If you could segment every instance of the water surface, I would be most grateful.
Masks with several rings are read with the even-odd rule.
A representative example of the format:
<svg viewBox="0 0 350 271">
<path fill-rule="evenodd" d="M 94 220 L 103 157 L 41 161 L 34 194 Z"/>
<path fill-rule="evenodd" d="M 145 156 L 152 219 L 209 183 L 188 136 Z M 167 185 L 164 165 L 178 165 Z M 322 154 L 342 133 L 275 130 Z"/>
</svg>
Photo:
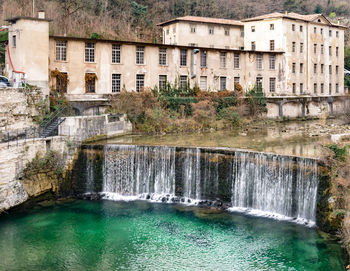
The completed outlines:
<svg viewBox="0 0 350 271">
<path fill-rule="evenodd" d="M 0 270 L 334 270 L 344 270 L 341 247 L 335 242 L 326 240 L 314 229 L 306 228 L 299 225 L 260 218 L 222 212 L 202 208 L 177 205 L 150 203 L 145 201 L 125 202 L 99 201 L 93 202 L 83 201 L 57 203 L 50 205 L 34 208 L 29 211 L 0 216 Z"/>
</svg>

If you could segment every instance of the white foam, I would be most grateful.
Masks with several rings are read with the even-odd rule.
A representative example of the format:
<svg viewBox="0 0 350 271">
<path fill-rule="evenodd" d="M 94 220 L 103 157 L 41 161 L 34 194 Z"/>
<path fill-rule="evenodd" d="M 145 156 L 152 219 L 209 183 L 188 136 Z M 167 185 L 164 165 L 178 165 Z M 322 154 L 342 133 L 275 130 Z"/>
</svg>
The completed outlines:
<svg viewBox="0 0 350 271">
<path fill-rule="evenodd" d="M 287 221 L 299 224 L 301 224 L 308 227 L 313 227 L 317 224 L 313 221 L 302 218 L 295 218 L 286 216 L 276 213 L 265 211 L 255 209 L 240 207 L 231 207 L 227 209 L 227 210 L 231 212 L 237 212 L 242 213 L 253 216 L 260 217 L 264 217 L 282 221 Z"/>
</svg>

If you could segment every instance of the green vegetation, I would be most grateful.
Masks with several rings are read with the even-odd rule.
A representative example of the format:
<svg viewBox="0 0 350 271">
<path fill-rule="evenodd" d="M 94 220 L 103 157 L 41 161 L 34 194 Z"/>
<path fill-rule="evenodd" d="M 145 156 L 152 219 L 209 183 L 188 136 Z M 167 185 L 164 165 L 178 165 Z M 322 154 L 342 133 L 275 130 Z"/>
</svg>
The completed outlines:
<svg viewBox="0 0 350 271">
<path fill-rule="evenodd" d="M 190 89 L 189 85 L 184 88 L 177 87 L 176 81 L 173 85 L 167 83 L 165 89 L 160 91 L 156 88 L 143 91 L 141 93 L 129 92 L 124 91 L 119 95 L 112 98 L 111 112 L 125 114 L 132 123 L 136 131 L 148 133 L 165 133 L 188 132 L 197 131 L 231 129 L 238 126 L 243 118 L 258 117 L 266 111 L 266 104 L 265 97 L 261 89 L 259 90 L 254 89 L 249 91 L 244 98 L 241 86 L 237 86 L 236 91 L 222 91 L 216 92 L 202 91 L 196 86 Z"/>
<path fill-rule="evenodd" d="M 341 162 L 345 162 L 348 153 L 347 152 L 347 146 L 341 147 L 336 144 L 330 144 L 329 146 L 328 144 L 328 149 L 329 149 L 334 153 L 333 158 Z"/>
<path fill-rule="evenodd" d="M 44 155 L 40 155 L 42 154 L 37 153 L 35 157 L 32 161 L 28 162 L 24 170 L 23 169 L 23 174 L 24 178 L 29 179 L 33 176 L 39 173 L 44 172 L 53 172 L 57 177 L 61 177 L 63 173 L 63 164 L 62 159 L 59 153 L 51 150 L 50 150 Z"/>
</svg>

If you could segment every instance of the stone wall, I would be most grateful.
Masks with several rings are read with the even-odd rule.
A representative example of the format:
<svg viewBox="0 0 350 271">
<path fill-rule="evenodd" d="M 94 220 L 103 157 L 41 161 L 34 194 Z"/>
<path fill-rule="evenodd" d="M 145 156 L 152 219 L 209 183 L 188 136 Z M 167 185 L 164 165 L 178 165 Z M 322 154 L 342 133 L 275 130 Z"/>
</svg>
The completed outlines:
<svg viewBox="0 0 350 271">
<path fill-rule="evenodd" d="M 82 141 L 89 138 L 101 135 L 109 136 L 108 137 L 132 131 L 132 127 L 131 123 L 127 121 L 122 117 L 118 120 L 113 120 L 107 115 L 101 115 L 99 116 L 84 116 L 70 117 L 66 117 L 64 122 L 59 126 L 59 130 L 58 134 L 61 136 L 68 136 L 75 140 Z"/>
<path fill-rule="evenodd" d="M 0 140 L 6 138 L 8 132 L 12 136 L 15 134 L 23 132 L 32 128 L 37 125 L 33 122 L 33 118 L 38 115 L 37 106 L 39 103 L 43 101 L 43 96 L 40 90 L 32 90 L 20 88 L 21 89 L 11 88 L 6 88 L 4 89 L 0 89 Z"/>
<path fill-rule="evenodd" d="M 50 149 L 58 152 L 63 155 L 63 160 L 68 161 L 75 155 L 75 146 L 70 146 L 64 137 L 54 137 L 49 139 L 38 139 L 26 141 L 13 142 L 12 141 L 8 147 L 8 143 L 0 144 L 0 212 L 25 202 L 28 198 L 37 196 L 47 191 L 51 190 L 55 191 L 57 187 L 57 179 L 49 177 L 51 176 L 45 172 L 38 174 L 31 180 L 23 180 L 23 170 L 28 162 L 30 162 L 39 152 L 42 156 Z"/>
</svg>

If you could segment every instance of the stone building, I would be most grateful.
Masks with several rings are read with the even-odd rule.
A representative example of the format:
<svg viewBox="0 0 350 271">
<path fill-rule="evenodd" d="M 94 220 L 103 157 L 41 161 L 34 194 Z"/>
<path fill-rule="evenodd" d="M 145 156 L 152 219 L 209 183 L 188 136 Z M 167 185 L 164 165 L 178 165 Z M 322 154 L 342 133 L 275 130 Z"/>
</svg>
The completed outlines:
<svg viewBox="0 0 350 271">
<path fill-rule="evenodd" d="M 344 95 L 344 27 L 330 22 L 322 14 L 302 15 L 294 13 L 273 13 L 240 21 L 189 16 L 177 18 L 158 25 L 162 28 L 163 44 L 126 41 L 81 38 L 75 37 L 49 36 L 49 22 L 42 12 L 38 18 L 20 17 L 9 19 L 9 53 L 6 59 L 6 68 L 11 79 L 24 76 L 13 71 L 24 71 L 27 82 L 44 87 L 63 88 L 61 80 L 52 76 L 52 71 L 58 71 L 65 76 L 69 83 L 64 89 L 70 101 L 96 100 L 101 99 L 106 94 L 117 94 L 123 89 L 130 91 L 139 91 L 143 89 L 156 87 L 161 90 L 167 82 L 183 87 L 198 85 L 201 89 L 210 91 L 233 90 L 236 82 L 241 84 L 244 89 L 248 90 L 257 85 L 261 86 L 267 97 L 322 97 Z M 274 108 L 271 114 L 281 114 L 281 109 Z"/>
</svg>

